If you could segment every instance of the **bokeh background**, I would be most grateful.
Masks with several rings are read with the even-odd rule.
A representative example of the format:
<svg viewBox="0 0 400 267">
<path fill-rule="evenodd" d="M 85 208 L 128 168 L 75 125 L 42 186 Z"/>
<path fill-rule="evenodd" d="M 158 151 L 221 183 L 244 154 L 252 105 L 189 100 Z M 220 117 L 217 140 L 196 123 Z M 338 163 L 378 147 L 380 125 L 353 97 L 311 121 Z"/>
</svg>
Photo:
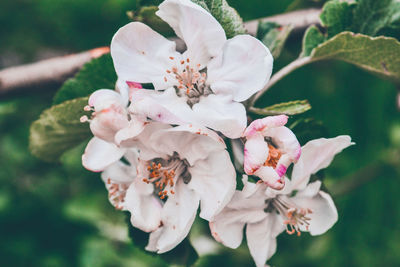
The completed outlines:
<svg viewBox="0 0 400 267">
<path fill-rule="evenodd" d="M 292 119 L 313 118 L 314 123 L 304 129 L 295 129 L 329 137 L 345 134 L 350 134 L 357 144 L 338 155 L 330 168 L 323 172 L 326 187 L 333 194 L 339 213 L 339 222 L 323 236 L 315 237 L 304 234 L 300 237 L 283 234 L 278 238 L 278 251 L 269 262 L 274 266 L 400 266 L 400 200 L 398 192 L 400 188 L 400 118 L 395 85 L 348 64 L 333 61 L 313 64 L 296 71 L 270 89 L 259 105 L 265 105 L 299 99 L 308 99 L 313 108 L 305 114 Z M 51 164 L 41 161 L 30 154 L 28 147 L 29 126 L 51 102 L 57 88 L 50 88 L 0 97 L 0 266 L 167 266 L 158 257 L 141 251 L 127 238 L 126 215 L 114 210 L 108 202 L 106 191 L 99 175 L 85 170 L 80 166 L 80 156 L 84 147 L 79 147 L 63 156 L 61 164 Z M 72 53 L 107 45 L 118 28 L 129 22 L 126 11 L 138 8 L 134 0 L 2 0 L 0 7 L 0 69 L 58 55 Z M 254 266 L 244 243 L 238 250 L 230 250 L 202 237 L 208 230 L 204 221 L 198 220 L 189 238 L 206 254 L 195 266 Z M 324 1 L 313 0 L 303 1 L 229 0 L 230 4 L 247 20 L 281 13 L 306 6 L 321 6 Z M 291 36 L 281 56 L 275 60 L 275 71 L 297 57 L 301 46 L 301 36 Z"/>
</svg>

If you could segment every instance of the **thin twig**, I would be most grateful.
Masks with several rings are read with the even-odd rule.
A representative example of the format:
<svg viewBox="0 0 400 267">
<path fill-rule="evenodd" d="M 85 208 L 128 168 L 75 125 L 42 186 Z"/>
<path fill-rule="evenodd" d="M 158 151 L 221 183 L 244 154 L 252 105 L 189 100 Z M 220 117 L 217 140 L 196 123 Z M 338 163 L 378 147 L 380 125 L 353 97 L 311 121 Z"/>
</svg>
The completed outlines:
<svg viewBox="0 0 400 267">
<path fill-rule="evenodd" d="M 108 51 L 108 48 L 101 48 L 88 51 L 63 57 L 58 57 L 31 64 L 23 65 L 16 67 L 7 68 L 0 71 L 0 95 L 25 89 L 42 88 L 51 84 L 60 84 L 68 78 L 74 75 L 85 63 L 98 56 Z M 300 31 L 312 24 L 318 24 L 319 20 L 318 18 L 321 10 L 317 9 L 306 9 L 254 20 L 246 22 L 245 26 L 249 34 L 255 35 L 257 30 L 258 21 L 269 21 L 283 25 L 293 24 L 294 31 Z M 185 51 L 185 46 L 182 40 L 175 38 L 171 39 L 177 42 L 177 51 Z"/>
<path fill-rule="evenodd" d="M 305 65 L 312 62 L 312 59 L 309 57 L 302 57 L 304 58 L 299 58 L 289 64 L 283 68 L 278 71 L 278 72 L 274 74 L 264 88 L 257 93 L 252 99 L 249 106 L 254 106 L 254 105 L 259 98 L 270 88 L 274 85 L 284 77 L 296 69 Z"/>
<path fill-rule="evenodd" d="M 48 59 L 30 64 L 7 68 L 0 71 L 0 95 L 28 88 L 38 88 L 53 84 L 60 84 L 79 70 L 85 63 L 106 53 L 109 53 L 109 47 L 102 47 L 76 54 Z"/>
</svg>

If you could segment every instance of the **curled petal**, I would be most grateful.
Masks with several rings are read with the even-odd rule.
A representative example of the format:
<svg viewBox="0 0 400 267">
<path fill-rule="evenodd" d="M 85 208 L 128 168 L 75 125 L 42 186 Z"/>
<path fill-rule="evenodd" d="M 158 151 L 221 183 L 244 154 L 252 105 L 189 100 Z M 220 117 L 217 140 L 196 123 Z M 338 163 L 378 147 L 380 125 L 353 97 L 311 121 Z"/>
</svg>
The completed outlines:
<svg viewBox="0 0 400 267">
<path fill-rule="evenodd" d="M 257 176 L 258 176 L 262 181 L 270 187 L 274 189 L 279 190 L 283 189 L 285 185 L 285 180 L 281 177 L 278 174 L 273 167 L 266 166 L 262 166 L 253 174 Z"/>
<path fill-rule="evenodd" d="M 269 116 L 262 119 L 259 119 L 254 121 L 247 127 L 245 133 L 244 131 L 244 135 L 248 138 L 258 133 L 265 135 L 263 132 L 267 129 L 273 128 L 285 125 L 287 123 L 288 117 L 285 115 L 278 115 L 276 116 Z"/>
<path fill-rule="evenodd" d="M 255 38 L 249 35 L 238 35 L 226 42 L 223 49 L 223 53 L 211 60 L 207 67 L 208 73 L 208 77 L 207 82 L 210 84 L 213 91 L 218 94 L 222 94 L 233 95 L 233 100 L 239 102 L 245 101 L 252 95 L 263 88 L 270 78 L 272 71 L 273 59 L 271 54 L 267 47 Z"/>
<path fill-rule="evenodd" d="M 244 169 L 247 175 L 253 175 L 264 163 L 267 160 L 269 152 L 268 144 L 264 141 L 264 137 L 260 135 L 256 135 L 246 141 L 244 149 Z"/>
</svg>

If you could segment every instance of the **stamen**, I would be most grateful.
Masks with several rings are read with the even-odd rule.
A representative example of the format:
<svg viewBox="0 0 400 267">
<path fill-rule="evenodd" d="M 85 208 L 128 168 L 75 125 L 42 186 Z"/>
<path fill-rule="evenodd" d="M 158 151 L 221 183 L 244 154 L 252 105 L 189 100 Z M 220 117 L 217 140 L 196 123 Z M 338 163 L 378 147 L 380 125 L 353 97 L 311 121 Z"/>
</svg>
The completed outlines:
<svg viewBox="0 0 400 267">
<path fill-rule="evenodd" d="M 287 198 L 283 196 L 276 196 L 275 198 L 265 203 L 268 203 L 268 205 L 272 205 L 275 209 L 284 219 L 283 223 L 285 224 L 286 228 L 286 232 L 290 235 L 296 233 L 299 237 L 301 234 L 300 226 L 305 226 L 306 230 L 308 231 L 310 223 L 310 218 L 305 215 L 311 214 L 312 210 L 308 208 L 302 208 L 298 206 L 291 201 Z M 268 206 L 266 210 L 270 210 Z"/>
<path fill-rule="evenodd" d="M 270 166 L 274 168 L 276 168 L 277 165 L 282 154 L 279 149 L 278 149 L 272 145 L 268 143 L 269 152 L 268 157 L 264 164 L 264 166 Z"/>
</svg>

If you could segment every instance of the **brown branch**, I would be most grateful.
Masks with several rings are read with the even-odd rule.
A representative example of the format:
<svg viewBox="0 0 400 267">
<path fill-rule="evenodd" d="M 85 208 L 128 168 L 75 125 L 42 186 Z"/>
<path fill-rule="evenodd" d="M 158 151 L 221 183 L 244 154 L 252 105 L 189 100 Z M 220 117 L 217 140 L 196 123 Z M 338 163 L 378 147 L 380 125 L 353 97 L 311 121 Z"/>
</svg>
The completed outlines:
<svg viewBox="0 0 400 267">
<path fill-rule="evenodd" d="M 80 53 L 62 57 L 58 57 L 30 64 L 7 68 L 0 71 L 0 95 L 4 95 L 13 92 L 21 91 L 25 89 L 42 88 L 51 85 L 60 84 L 68 78 L 73 76 L 84 64 L 92 59 L 109 52 L 109 48 L 103 47 Z M 246 22 L 245 26 L 249 34 L 255 35 L 257 30 L 258 21 L 268 21 L 275 22 L 282 25 L 292 24 L 294 31 L 301 31 L 310 25 L 319 23 L 319 15 L 322 10 L 316 9 L 306 9 L 254 20 Z M 174 38 L 177 44 L 177 51 L 185 51 L 185 45 L 180 39 Z"/>
</svg>

